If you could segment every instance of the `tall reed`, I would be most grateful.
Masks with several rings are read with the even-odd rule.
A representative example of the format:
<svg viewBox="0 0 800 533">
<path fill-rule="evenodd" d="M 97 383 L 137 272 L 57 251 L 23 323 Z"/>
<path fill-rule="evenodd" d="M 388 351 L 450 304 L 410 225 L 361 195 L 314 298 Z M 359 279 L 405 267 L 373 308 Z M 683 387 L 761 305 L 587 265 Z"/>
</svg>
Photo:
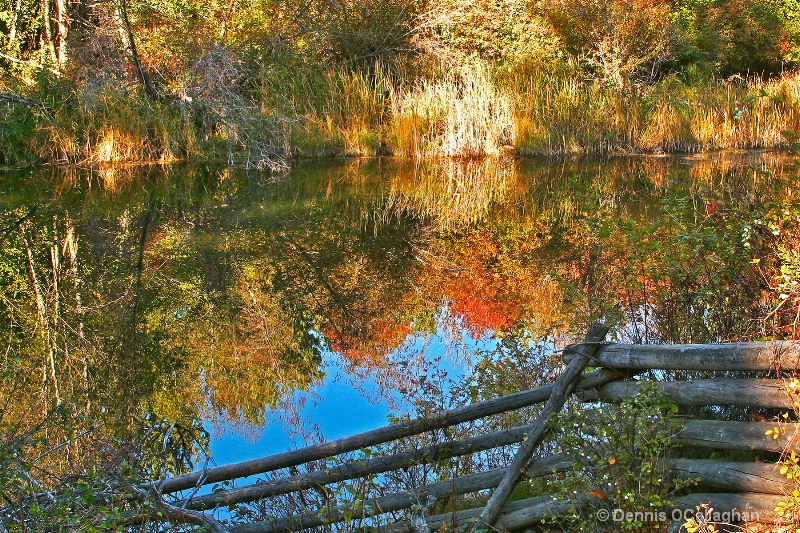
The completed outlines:
<svg viewBox="0 0 800 533">
<path fill-rule="evenodd" d="M 60 110 L 48 131 L 50 139 L 39 150 L 50 152 L 39 156 L 62 162 L 109 163 L 149 161 L 165 163 L 181 159 L 200 157 L 210 149 L 201 142 L 202 132 L 174 106 L 154 103 L 134 90 L 114 89 L 107 86 L 94 89 L 89 86 L 75 88 L 71 97 L 72 102 Z"/>
<path fill-rule="evenodd" d="M 295 120 L 287 132 L 293 154 L 298 157 L 322 157 L 375 155 L 388 151 L 385 136 L 385 126 L 391 114 L 392 89 L 396 82 L 391 82 L 388 74 L 384 68 L 377 64 L 372 74 L 362 71 L 345 69 L 323 70 L 319 68 L 301 69 L 295 71 L 275 70 L 262 73 L 258 96 L 264 109 Z"/>
<path fill-rule="evenodd" d="M 515 138 L 515 122 L 513 118 L 513 100 L 510 94 L 498 88 L 485 65 L 475 62 L 466 65 L 438 80 L 419 80 L 408 89 L 399 91 L 392 103 L 392 130 L 395 154 L 411 156 L 477 157 L 487 155 L 498 155 L 504 152 L 506 146 L 510 146 Z"/>
<path fill-rule="evenodd" d="M 688 83 L 673 75 L 653 85 L 623 89 L 588 78 L 577 63 L 568 61 L 555 64 L 519 64 L 499 70 L 475 60 L 441 75 L 416 78 L 401 69 L 378 64 L 369 69 L 337 68 L 266 69 L 252 82 L 247 96 L 258 116 L 287 118 L 276 122 L 277 133 L 292 158 L 392 155 L 414 158 L 433 157 L 474 158 L 508 153 L 554 155 L 598 153 L 659 153 L 782 147 L 800 137 L 800 73 L 790 73 L 774 79 L 736 78 Z M 231 158 L 222 127 L 196 117 L 195 110 L 178 105 L 153 103 L 134 88 L 117 87 L 109 81 L 44 91 L 49 100 L 60 102 L 50 115 L 19 107 L 0 109 L 4 125 L 0 130 L 0 163 L 12 164 L 27 160 L 101 163 Z"/>
<path fill-rule="evenodd" d="M 535 70 L 517 74 L 507 86 L 518 97 L 515 112 L 518 134 L 514 144 L 520 152 L 552 155 L 576 153 L 607 153 L 630 152 L 660 153 L 749 148 L 776 148 L 786 143 L 786 132 L 799 132 L 800 122 L 796 106 L 800 99 L 800 75 L 790 74 L 774 80 L 750 79 L 711 80 L 694 85 L 683 84 L 677 77 L 670 77 L 653 86 L 623 90 L 592 80 L 584 80 L 578 72 L 561 72 L 551 73 Z"/>
</svg>

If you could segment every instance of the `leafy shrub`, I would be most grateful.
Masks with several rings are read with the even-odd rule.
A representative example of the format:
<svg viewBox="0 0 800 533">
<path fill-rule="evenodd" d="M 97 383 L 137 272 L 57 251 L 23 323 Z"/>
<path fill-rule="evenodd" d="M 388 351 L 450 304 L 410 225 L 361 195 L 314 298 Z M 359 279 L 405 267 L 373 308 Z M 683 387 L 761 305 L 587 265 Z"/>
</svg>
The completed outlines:
<svg viewBox="0 0 800 533">
<path fill-rule="evenodd" d="M 688 0 L 680 3 L 680 7 L 673 14 L 681 41 L 678 47 L 677 61 L 683 65 L 695 63 L 719 75 L 728 76 L 735 74 L 762 73 L 770 74 L 779 72 L 783 61 L 789 50 L 783 18 L 777 0 Z"/>
<path fill-rule="evenodd" d="M 631 81 L 652 80 L 658 72 L 661 65 L 671 54 L 671 25 L 669 7 L 664 3 L 651 0 L 544 0 L 543 10 L 554 31 L 571 53 L 583 56 L 600 74 L 603 78 L 621 87 Z"/>
<path fill-rule="evenodd" d="M 672 416 L 678 411 L 677 405 L 666 397 L 650 382 L 642 382 L 637 395 L 617 405 L 602 405 L 595 407 L 578 407 L 571 412 L 562 414 L 557 425 L 560 447 L 572 455 L 576 462 L 573 472 L 557 485 L 560 497 L 571 500 L 594 495 L 599 503 L 631 513 L 657 513 L 667 505 L 672 494 L 686 486 L 686 482 L 669 479 L 668 469 L 662 461 L 669 455 L 671 437 L 680 425 Z M 585 513 L 578 512 L 563 519 L 579 531 L 593 530 L 602 524 L 603 514 L 592 511 Z M 648 525 L 637 519 L 615 520 L 615 530 L 650 531 Z"/>
</svg>

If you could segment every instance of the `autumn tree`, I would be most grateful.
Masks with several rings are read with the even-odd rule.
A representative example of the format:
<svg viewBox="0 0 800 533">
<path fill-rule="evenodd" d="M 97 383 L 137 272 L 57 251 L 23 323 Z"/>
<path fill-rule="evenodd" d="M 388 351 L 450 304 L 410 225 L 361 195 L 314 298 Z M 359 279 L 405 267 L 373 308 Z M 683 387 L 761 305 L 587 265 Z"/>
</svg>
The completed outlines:
<svg viewBox="0 0 800 533">
<path fill-rule="evenodd" d="M 62 71 L 70 60 L 72 34 L 85 20 L 87 12 L 87 1 L 45 0 L 40 1 L 24 0 L 3 0 L 0 4 L 0 33 L 4 35 L 0 57 L 16 65 L 41 66 L 48 65 Z"/>
<path fill-rule="evenodd" d="M 473 54 L 491 61 L 512 61 L 527 57 L 538 57 L 554 55 L 555 43 L 551 33 L 544 20 L 529 8 L 527 0 L 478 0 L 471 2 L 463 2 L 456 0 L 443 0 L 434 4 L 425 16 L 422 43 L 427 52 L 445 62 L 453 60 L 462 61 Z"/>
<path fill-rule="evenodd" d="M 545 0 L 542 5 L 543 13 L 568 51 L 585 59 L 598 73 L 602 78 L 621 87 L 637 81 L 652 81 L 657 75 L 661 66 L 670 57 L 672 46 L 670 9 L 666 3 L 653 0 Z"/>
<path fill-rule="evenodd" d="M 773 73 L 779 71 L 784 60 L 789 53 L 790 42 L 786 27 L 797 17 L 797 8 L 792 6 L 793 2 L 784 2 L 780 0 L 718 0 L 714 1 L 696 0 L 683 0 L 676 3 L 674 18 L 682 36 L 681 47 L 689 60 L 697 62 L 724 76 L 742 73 Z"/>
</svg>

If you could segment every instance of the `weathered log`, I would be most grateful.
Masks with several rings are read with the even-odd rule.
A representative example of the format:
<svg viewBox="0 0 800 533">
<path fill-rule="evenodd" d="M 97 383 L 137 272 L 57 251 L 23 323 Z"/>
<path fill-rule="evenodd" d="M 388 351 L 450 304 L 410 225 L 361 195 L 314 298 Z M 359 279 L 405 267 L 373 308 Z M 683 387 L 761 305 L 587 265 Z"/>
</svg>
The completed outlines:
<svg viewBox="0 0 800 533">
<path fill-rule="evenodd" d="M 395 494 L 364 502 L 359 510 L 355 511 L 348 506 L 341 506 L 324 513 L 306 513 L 278 519 L 272 521 L 254 522 L 231 529 L 231 533 L 286 533 L 343 521 L 354 516 L 364 518 L 390 512 L 406 509 L 431 497 L 439 499 L 452 495 L 469 493 L 497 486 L 505 474 L 506 468 L 499 468 L 483 472 L 471 474 L 454 479 L 422 487 L 414 493 Z M 562 455 L 533 459 L 524 473 L 530 477 L 537 477 L 556 472 L 568 471 L 574 464 L 569 457 Z"/>
<path fill-rule="evenodd" d="M 680 405 L 695 406 L 711 405 L 744 406 L 755 408 L 775 408 L 792 409 L 792 402 L 784 387 L 781 379 L 751 379 L 717 378 L 708 380 L 690 381 L 650 382 L 667 396 Z M 637 394 L 642 381 L 616 381 L 603 386 L 598 392 L 598 398 L 604 401 L 622 401 L 630 398 Z"/>
<path fill-rule="evenodd" d="M 195 496 L 188 501 L 182 501 L 177 504 L 190 509 L 202 510 L 242 503 L 337 482 L 381 473 L 448 458 L 466 455 L 522 441 L 533 428 L 531 424 L 456 441 L 450 441 L 388 456 L 378 456 L 352 461 L 321 470 L 266 482 L 260 482 L 210 494 Z"/>
<path fill-rule="evenodd" d="M 795 435 L 800 428 L 800 424 L 779 424 L 772 422 L 750 422 L 695 420 L 688 420 L 680 431 L 672 438 L 672 442 L 683 445 L 730 450 L 780 452 L 790 448 L 797 450 L 798 443 Z M 778 438 L 774 438 L 774 434 L 767 435 L 766 432 L 777 427 L 781 428 Z"/>
<path fill-rule="evenodd" d="M 735 492 L 751 492 L 782 495 L 792 492 L 789 488 L 791 484 L 784 475 L 780 474 L 780 465 L 769 463 L 712 460 L 682 459 L 671 459 L 664 462 L 670 473 L 671 477 L 686 480 L 698 480 L 698 486 Z"/>
<path fill-rule="evenodd" d="M 775 341 L 773 342 L 758 342 L 703 345 L 635 345 L 609 344 L 601 347 L 590 366 L 603 367 L 620 370 L 645 370 L 649 369 L 715 371 L 767 371 L 779 367 L 785 370 L 793 370 L 800 367 L 800 342 L 792 341 Z M 565 361 L 576 356 L 565 354 Z"/>
<path fill-rule="evenodd" d="M 741 522 L 774 522 L 776 518 L 775 507 L 782 501 L 787 500 L 785 496 L 748 492 L 746 493 L 695 493 L 680 497 L 675 499 L 672 507 L 671 518 L 678 521 L 693 518 L 698 511 L 697 507 L 703 504 L 708 504 L 713 510 L 710 518 L 713 522 L 734 524 Z"/>
<path fill-rule="evenodd" d="M 141 484 L 140 488 L 157 490 L 165 494 L 187 489 L 204 484 L 250 476 L 297 465 L 349 452 L 437 429 L 544 402 L 550 397 L 554 384 L 548 384 L 536 388 L 446 411 L 432 416 L 394 424 L 355 435 L 262 458 L 239 462 L 182 475 Z M 618 378 L 616 372 L 602 371 L 585 374 L 577 385 L 578 389 L 595 388 Z"/>
<path fill-rule="evenodd" d="M 597 498 L 590 496 L 576 498 L 574 501 L 558 501 L 552 496 L 544 496 L 509 502 L 504 505 L 495 523 L 498 531 L 513 531 L 529 528 L 538 524 L 546 518 L 564 514 L 600 502 Z M 475 523 L 483 508 L 476 508 L 426 517 L 426 523 L 430 531 L 439 531 L 444 525 L 448 531 L 456 531 L 459 525 Z M 401 522 L 381 528 L 382 533 L 401 533 L 409 530 L 410 526 L 409 522 Z"/>
<path fill-rule="evenodd" d="M 484 508 L 474 529 L 491 528 L 500 512 L 517 484 L 534 451 L 539 445 L 551 427 L 551 419 L 555 413 L 561 410 L 568 396 L 572 393 L 583 371 L 598 349 L 598 343 L 602 342 L 608 332 L 607 328 L 601 324 L 594 324 L 588 333 L 584 341 L 583 350 L 573 357 L 568 365 L 555 384 L 551 395 L 538 417 L 528 438 L 522 442 L 510 465 L 503 479 L 497 487 Z"/>
</svg>

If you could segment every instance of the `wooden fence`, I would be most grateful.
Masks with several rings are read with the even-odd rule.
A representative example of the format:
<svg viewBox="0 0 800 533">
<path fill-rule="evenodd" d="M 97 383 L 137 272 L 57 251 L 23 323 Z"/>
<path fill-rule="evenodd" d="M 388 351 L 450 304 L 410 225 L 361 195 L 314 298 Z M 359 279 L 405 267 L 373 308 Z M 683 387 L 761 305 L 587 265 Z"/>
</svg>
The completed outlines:
<svg viewBox="0 0 800 533">
<path fill-rule="evenodd" d="M 513 531 L 529 528 L 546 518 L 601 503 L 591 493 L 564 503 L 549 495 L 508 502 L 512 490 L 522 478 L 529 479 L 572 469 L 573 459 L 566 455 L 533 457 L 569 395 L 577 393 L 589 401 L 618 402 L 635 396 L 643 380 L 635 377 L 645 372 L 671 371 L 669 375 L 690 375 L 692 379 L 654 382 L 658 388 L 678 405 L 739 407 L 745 410 L 772 408 L 794 413 L 797 397 L 789 394 L 783 380 L 800 367 L 800 342 L 759 342 L 709 345 L 627 345 L 604 343 L 606 327 L 594 325 L 583 342 L 566 348 L 564 355 L 565 369 L 554 383 L 448 411 L 427 418 L 398 423 L 356 435 L 263 458 L 231 464 L 143 484 L 138 488 L 163 494 L 191 491 L 171 506 L 204 516 L 204 511 L 319 487 L 511 445 L 518 448 L 508 467 L 473 473 L 406 492 L 377 497 L 355 510 L 344 505 L 269 520 L 257 521 L 231 528 L 230 533 L 285 533 L 415 508 L 419 515 L 421 502 L 489 490 L 491 495 L 483 507 L 429 516 L 423 506 L 424 523 L 431 531 L 468 524 L 473 530 L 488 528 Z M 680 458 L 669 460 L 667 465 L 672 477 L 699 481 L 694 492 L 674 499 L 674 510 L 693 509 L 703 503 L 764 522 L 776 520 L 775 508 L 793 488 L 775 463 Z M 289 468 L 541 403 L 545 404 L 534 423 L 388 455 L 341 461 L 335 466 L 205 494 L 197 494 L 199 486 Z M 800 424 L 793 422 L 782 423 L 779 434 L 767 434 L 777 423 L 763 420 L 741 421 L 685 419 L 671 441 L 684 447 L 783 453 L 797 449 L 796 437 Z M 379 528 L 391 533 L 420 528 L 419 522 L 403 521 Z M 737 373 L 748 377 L 713 377 L 698 379 L 697 374 Z M 683 520 L 669 526 L 676 532 Z M 596 368 L 585 374 L 585 367 Z"/>
</svg>

